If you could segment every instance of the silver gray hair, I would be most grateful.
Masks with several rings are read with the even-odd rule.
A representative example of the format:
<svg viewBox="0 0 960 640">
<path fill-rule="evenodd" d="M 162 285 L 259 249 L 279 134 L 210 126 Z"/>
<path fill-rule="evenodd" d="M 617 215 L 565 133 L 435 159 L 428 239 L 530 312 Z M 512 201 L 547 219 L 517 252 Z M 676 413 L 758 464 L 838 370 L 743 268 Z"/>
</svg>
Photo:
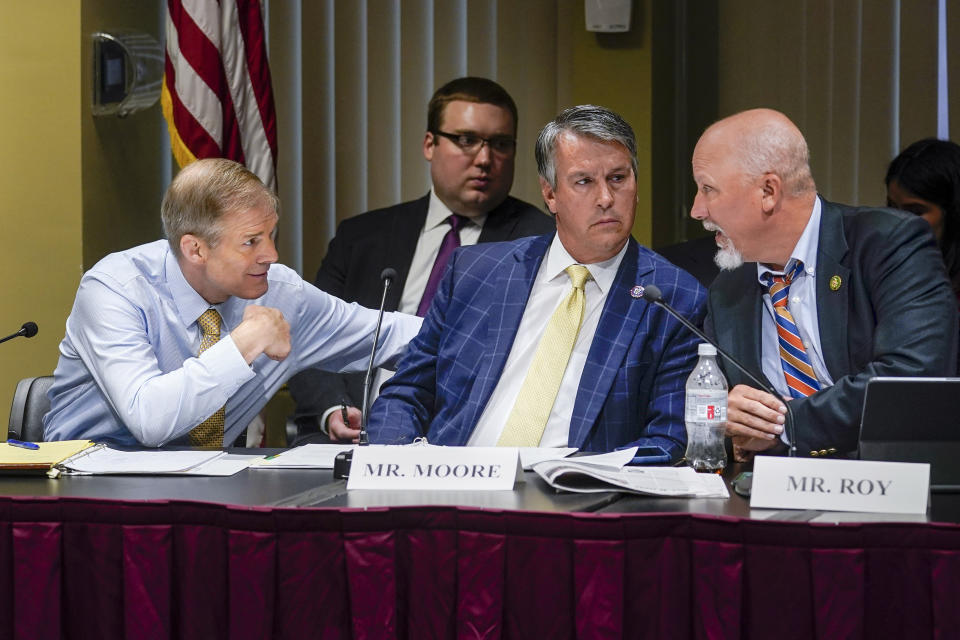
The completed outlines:
<svg viewBox="0 0 960 640">
<path fill-rule="evenodd" d="M 605 142 L 615 142 L 621 144 L 629 152 L 634 178 L 637 178 L 637 150 L 634 132 L 628 123 L 616 113 L 606 108 L 594 105 L 580 105 L 564 110 L 541 130 L 536 143 L 535 152 L 539 176 L 556 189 L 556 141 L 560 134 L 567 132 L 589 137 Z"/>
</svg>

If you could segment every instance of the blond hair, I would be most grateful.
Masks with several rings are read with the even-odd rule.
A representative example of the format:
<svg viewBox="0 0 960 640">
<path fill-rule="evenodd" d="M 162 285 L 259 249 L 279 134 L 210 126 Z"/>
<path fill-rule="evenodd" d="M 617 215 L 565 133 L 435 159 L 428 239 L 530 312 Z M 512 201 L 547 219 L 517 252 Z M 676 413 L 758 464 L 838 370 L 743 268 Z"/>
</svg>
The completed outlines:
<svg viewBox="0 0 960 640">
<path fill-rule="evenodd" d="M 279 214 L 279 198 L 265 186 L 256 175 L 238 163 L 224 158 L 210 158 L 196 161 L 181 170 L 166 191 L 161 207 L 161 214 L 164 231 L 174 253 L 180 255 L 180 241 L 183 236 L 189 234 L 199 237 L 212 247 L 218 244 L 222 230 L 220 222 L 223 215 L 232 211 L 244 211 L 258 207 L 266 207 Z"/>
</svg>

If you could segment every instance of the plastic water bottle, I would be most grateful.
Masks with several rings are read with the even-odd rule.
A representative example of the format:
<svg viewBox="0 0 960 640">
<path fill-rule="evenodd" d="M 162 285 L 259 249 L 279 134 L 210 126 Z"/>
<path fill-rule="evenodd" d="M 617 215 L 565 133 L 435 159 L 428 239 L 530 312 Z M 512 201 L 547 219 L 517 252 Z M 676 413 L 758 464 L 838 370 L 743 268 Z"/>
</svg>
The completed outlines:
<svg viewBox="0 0 960 640">
<path fill-rule="evenodd" d="M 726 464 L 726 454 L 724 446 L 724 437 L 727 412 L 727 382 L 718 365 L 716 357 L 717 353 L 715 346 L 702 342 L 698 348 L 699 361 L 686 382 L 685 419 L 687 434 L 686 462 L 698 472 L 722 473 Z"/>
</svg>

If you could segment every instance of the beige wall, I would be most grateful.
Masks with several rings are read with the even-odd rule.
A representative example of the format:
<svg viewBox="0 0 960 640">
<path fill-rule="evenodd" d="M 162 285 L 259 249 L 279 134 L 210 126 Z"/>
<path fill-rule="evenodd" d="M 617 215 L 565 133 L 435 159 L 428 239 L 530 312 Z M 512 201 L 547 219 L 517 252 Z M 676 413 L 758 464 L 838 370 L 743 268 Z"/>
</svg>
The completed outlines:
<svg viewBox="0 0 960 640">
<path fill-rule="evenodd" d="M 51 373 L 56 365 L 60 341 L 81 274 L 105 254 L 160 237 L 159 204 L 165 184 L 162 119 L 158 105 L 124 119 L 91 117 L 91 34 L 98 30 L 135 27 L 160 39 L 160 2 L 129 3 L 122 0 L 60 0 L 4 3 L 4 16 L 0 23 L 0 85 L 7 88 L 0 104 L 0 137 L 6 150 L 0 157 L 0 194 L 4 194 L 0 231 L 9 242 L 4 255 L 5 302 L 0 308 L 0 335 L 12 333 L 27 319 L 39 325 L 39 334 L 31 340 L 19 339 L 0 346 L 3 366 L 0 370 L 0 415 L 6 415 L 17 379 Z"/>
<path fill-rule="evenodd" d="M 119 28 L 132 29 L 149 34 L 162 43 L 164 38 L 160 16 L 161 2 L 115 0 L 83 0 L 81 14 L 81 38 L 79 44 L 79 70 L 81 74 L 80 118 L 81 130 L 83 200 L 83 263 L 86 270 L 107 254 L 162 237 L 159 210 L 171 160 L 163 150 L 167 134 L 159 103 L 147 109 L 122 118 L 114 116 L 93 117 L 91 113 L 92 61 L 92 33 Z"/>
<path fill-rule="evenodd" d="M 651 176 L 652 84 L 651 17 L 651 1 L 634 0 L 632 11 L 632 30 L 623 34 L 599 34 L 586 31 L 583 3 L 577 2 L 559 2 L 558 72 L 561 83 L 558 108 L 585 103 L 597 104 L 614 110 L 626 119 L 634 129 L 638 148 L 638 203 L 633 235 L 642 244 L 650 245 L 652 222 Z"/>
<path fill-rule="evenodd" d="M 81 73 L 79 61 L 81 0 L 60 0 L 56 2 L 5 2 L 0 27 L 0 86 L 4 86 L 4 99 L 0 101 L 0 140 L 4 151 L 0 156 L 0 234 L 5 239 L 3 303 L 0 307 L 0 334 L 14 333 L 24 321 L 31 320 L 39 324 L 39 334 L 31 340 L 20 338 L 0 346 L 0 415 L 5 417 L 18 378 L 51 373 L 56 363 L 57 349 L 82 269 L 81 223 L 82 217 L 80 126 Z"/>
</svg>

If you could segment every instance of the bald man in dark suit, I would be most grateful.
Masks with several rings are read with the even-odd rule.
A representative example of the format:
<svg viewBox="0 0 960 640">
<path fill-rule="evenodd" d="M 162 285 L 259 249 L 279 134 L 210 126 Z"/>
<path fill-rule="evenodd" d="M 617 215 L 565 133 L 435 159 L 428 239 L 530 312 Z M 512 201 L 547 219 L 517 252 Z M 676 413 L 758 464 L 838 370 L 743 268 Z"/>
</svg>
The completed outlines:
<svg viewBox="0 0 960 640">
<path fill-rule="evenodd" d="M 778 453 L 795 444 L 798 455 L 815 457 L 852 455 L 858 447 L 859 425 L 866 383 L 874 376 L 945 376 L 955 374 L 957 343 L 957 308 L 933 235 L 923 219 L 889 209 L 853 207 L 832 203 L 818 195 L 809 167 L 809 153 L 803 135 L 785 115 L 768 109 L 754 109 L 726 118 L 707 129 L 695 148 L 692 165 L 698 191 L 690 214 L 716 235 L 721 272 L 710 288 L 705 330 L 748 368 L 762 374 L 781 397 L 763 392 L 732 367 L 726 367 L 729 381 L 727 434 L 732 437 L 735 454 L 743 460 L 756 452 Z M 785 431 L 785 402 L 789 402 L 796 420 L 794 444 Z"/>
</svg>

